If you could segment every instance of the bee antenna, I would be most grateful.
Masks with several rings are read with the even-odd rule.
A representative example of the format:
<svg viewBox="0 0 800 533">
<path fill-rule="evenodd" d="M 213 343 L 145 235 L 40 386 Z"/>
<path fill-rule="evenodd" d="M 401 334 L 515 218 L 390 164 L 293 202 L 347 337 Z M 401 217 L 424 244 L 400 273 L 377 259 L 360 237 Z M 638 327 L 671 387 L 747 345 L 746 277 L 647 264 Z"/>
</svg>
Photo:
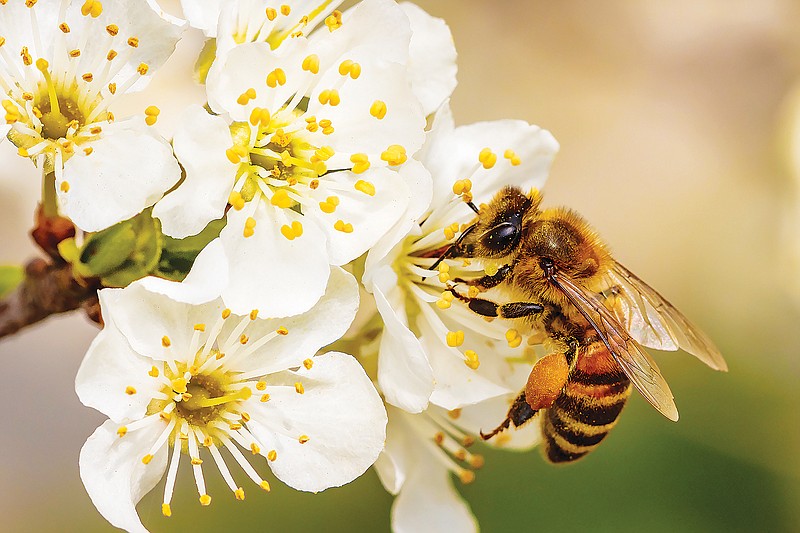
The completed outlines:
<svg viewBox="0 0 800 533">
<path fill-rule="evenodd" d="M 434 271 L 444 259 L 446 259 L 451 252 L 459 247 L 464 238 L 472 232 L 476 226 L 475 223 L 464 231 L 462 233 L 456 241 L 448 247 L 429 269 Z M 422 281 L 428 278 L 423 276 Z"/>
<path fill-rule="evenodd" d="M 479 209 L 473 202 L 469 201 L 465 203 L 477 214 L 480 214 L 480 210 Z"/>
</svg>

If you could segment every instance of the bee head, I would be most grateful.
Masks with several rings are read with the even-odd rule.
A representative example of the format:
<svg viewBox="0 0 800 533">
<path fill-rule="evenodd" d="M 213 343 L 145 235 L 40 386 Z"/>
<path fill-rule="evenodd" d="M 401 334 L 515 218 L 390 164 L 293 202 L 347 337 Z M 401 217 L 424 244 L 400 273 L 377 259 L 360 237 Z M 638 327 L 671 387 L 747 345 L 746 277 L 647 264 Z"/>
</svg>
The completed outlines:
<svg viewBox="0 0 800 533">
<path fill-rule="evenodd" d="M 502 258 L 517 250 L 522 238 L 525 215 L 538 207 L 540 200 L 539 191 L 532 191 L 530 195 L 525 195 L 520 188 L 513 187 L 506 187 L 497 193 L 490 203 L 482 205 L 468 243 L 474 247 L 474 253 L 475 257 L 494 258 Z"/>
</svg>

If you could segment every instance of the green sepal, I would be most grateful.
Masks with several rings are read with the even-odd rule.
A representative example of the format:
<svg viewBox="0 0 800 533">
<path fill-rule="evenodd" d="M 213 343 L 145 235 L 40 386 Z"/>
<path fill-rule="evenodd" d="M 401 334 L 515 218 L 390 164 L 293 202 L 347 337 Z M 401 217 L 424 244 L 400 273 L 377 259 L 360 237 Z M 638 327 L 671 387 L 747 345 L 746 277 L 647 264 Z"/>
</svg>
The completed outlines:
<svg viewBox="0 0 800 533">
<path fill-rule="evenodd" d="M 157 266 L 162 252 L 164 239 L 159 221 L 151 216 L 152 210 L 148 209 L 135 217 L 119 224 L 127 225 L 134 235 L 132 250 L 123 261 L 113 271 L 100 276 L 101 282 L 105 287 L 124 287 L 136 280 L 153 273 Z"/>
<path fill-rule="evenodd" d="M 0 298 L 3 298 L 13 291 L 25 278 L 24 268 L 22 266 L 12 265 L 0 266 Z"/>
<path fill-rule="evenodd" d="M 161 277 L 177 281 L 181 281 L 185 278 L 192 266 L 198 254 L 213 240 L 218 237 L 221 231 L 226 226 L 226 219 L 212 221 L 197 235 L 181 239 L 175 239 L 165 235 L 163 247 L 157 270 L 155 274 Z"/>
</svg>

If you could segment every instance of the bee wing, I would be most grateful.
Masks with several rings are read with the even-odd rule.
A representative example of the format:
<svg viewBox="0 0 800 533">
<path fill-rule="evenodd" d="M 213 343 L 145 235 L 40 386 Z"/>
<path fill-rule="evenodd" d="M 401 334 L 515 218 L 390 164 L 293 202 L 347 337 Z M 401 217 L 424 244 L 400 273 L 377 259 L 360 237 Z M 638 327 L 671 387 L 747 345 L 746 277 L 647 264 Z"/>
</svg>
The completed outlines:
<svg viewBox="0 0 800 533">
<path fill-rule="evenodd" d="M 633 337 L 644 345 L 658 349 L 673 350 L 679 347 L 690 353 L 715 370 L 727 371 L 727 365 L 718 349 L 704 333 L 690 323 L 687 318 L 655 290 L 622 265 L 618 263 L 612 268 L 610 277 L 620 289 L 619 310 L 617 314 Z"/>
<path fill-rule="evenodd" d="M 592 326 L 608 349 L 614 359 L 644 398 L 667 418 L 673 421 L 678 421 L 678 412 L 670 389 L 660 372 L 655 362 L 638 344 L 612 313 L 600 300 L 596 295 L 584 289 L 564 276 L 554 274 L 550 279 L 567 297 Z"/>
</svg>

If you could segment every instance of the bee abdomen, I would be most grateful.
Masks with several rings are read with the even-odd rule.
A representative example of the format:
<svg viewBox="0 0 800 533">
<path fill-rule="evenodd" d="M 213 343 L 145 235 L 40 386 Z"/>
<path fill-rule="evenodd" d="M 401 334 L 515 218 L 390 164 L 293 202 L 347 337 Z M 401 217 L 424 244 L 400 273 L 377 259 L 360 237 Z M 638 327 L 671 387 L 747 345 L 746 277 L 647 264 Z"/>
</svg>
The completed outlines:
<svg viewBox="0 0 800 533">
<path fill-rule="evenodd" d="M 555 463 L 573 461 L 582 457 L 597 447 L 616 423 L 618 417 L 631 393 L 631 383 L 621 372 L 597 373 L 587 373 L 575 371 L 551 407 L 542 414 L 542 428 L 545 442 L 544 451 L 548 460 Z"/>
</svg>

